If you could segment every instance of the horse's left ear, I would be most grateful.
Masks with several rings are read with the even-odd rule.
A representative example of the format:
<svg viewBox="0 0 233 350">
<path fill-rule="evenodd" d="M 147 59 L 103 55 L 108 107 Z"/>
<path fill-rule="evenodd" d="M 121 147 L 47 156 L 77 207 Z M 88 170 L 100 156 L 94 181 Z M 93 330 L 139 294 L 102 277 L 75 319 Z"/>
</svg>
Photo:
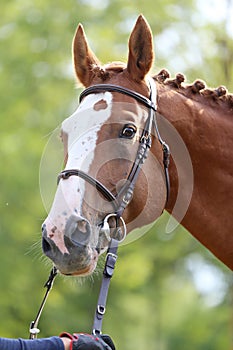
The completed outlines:
<svg viewBox="0 0 233 350">
<path fill-rule="evenodd" d="M 143 80 L 145 76 L 150 70 L 152 66 L 154 57 L 153 38 L 151 30 L 149 25 L 144 17 L 141 14 L 138 18 L 129 40 L 129 53 L 128 58 L 127 69 L 130 75 L 135 81 L 139 81 Z"/>
</svg>

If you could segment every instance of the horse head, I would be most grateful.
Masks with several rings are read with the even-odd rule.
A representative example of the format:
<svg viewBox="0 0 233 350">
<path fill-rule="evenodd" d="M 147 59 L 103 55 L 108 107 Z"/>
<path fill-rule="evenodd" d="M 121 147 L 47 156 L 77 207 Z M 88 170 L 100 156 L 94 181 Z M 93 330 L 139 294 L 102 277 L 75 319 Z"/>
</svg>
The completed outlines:
<svg viewBox="0 0 233 350">
<path fill-rule="evenodd" d="M 81 96 L 81 101 L 76 111 L 62 123 L 61 136 L 64 145 L 65 157 L 65 167 L 58 178 L 58 185 L 54 200 L 50 211 L 42 226 L 43 240 L 43 251 L 54 263 L 61 273 L 68 275 L 85 275 L 90 274 L 94 271 L 99 257 L 107 248 L 112 237 L 122 241 L 126 232 L 150 223 L 160 216 L 165 206 L 167 194 L 163 160 L 163 149 L 159 135 L 154 129 L 154 122 L 149 117 L 154 111 L 156 100 L 150 106 L 151 90 L 156 89 L 154 81 L 148 79 L 148 74 L 153 63 L 153 38 L 150 28 L 143 16 L 139 16 L 129 40 L 129 50 L 127 64 L 115 62 L 102 66 L 89 47 L 82 25 L 78 26 L 73 42 L 73 58 L 75 70 L 78 79 L 86 89 Z M 149 148 L 144 157 L 145 163 L 136 177 L 131 173 L 136 172 L 135 161 L 139 163 L 140 151 Z M 154 182 L 156 176 L 156 189 L 154 189 Z"/>
</svg>

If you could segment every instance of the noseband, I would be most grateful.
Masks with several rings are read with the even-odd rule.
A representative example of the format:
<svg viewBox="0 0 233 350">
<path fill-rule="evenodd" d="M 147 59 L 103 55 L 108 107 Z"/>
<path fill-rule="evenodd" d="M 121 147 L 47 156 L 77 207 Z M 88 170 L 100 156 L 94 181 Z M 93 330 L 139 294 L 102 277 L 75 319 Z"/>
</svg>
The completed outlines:
<svg viewBox="0 0 233 350">
<path fill-rule="evenodd" d="M 148 108 L 148 116 L 139 140 L 139 144 L 135 160 L 132 166 L 125 184 L 116 196 L 101 183 L 93 177 L 79 169 L 67 169 L 61 172 L 58 176 L 58 184 L 61 179 L 67 179 L 71 176 L 78 176 L 93 186 L 110 202 L 111 202 L 114 208 L 114 214 L 117 218 L 121 218 L 125 209 L 131 201 L 139 173 L 144 162 L 147 157 L 148 152 L 152 144 L 152 128 L 154 127 L 159 141 L 162 146 L 163 154 L 163 162 L 166 186 L 166 200 L 168 201 L 170 190 L 169 171 L 168 173 L 170 151 L 168 145 L 163 140 L 160 135 L 158 127 L 156 115 L 157 107 L 156 100 L 157 96 L 155 83 L 152 78 L 149 78 L 150 95 L 149 99 L 142 95 L 129 89 L 119 86 L 108 84 L 94 85 L 85 89 L 80 95 L 80 102 L 87 96 L 90 94 L 104 92 L 116 92 L 130 96 Z"/>
</svg>

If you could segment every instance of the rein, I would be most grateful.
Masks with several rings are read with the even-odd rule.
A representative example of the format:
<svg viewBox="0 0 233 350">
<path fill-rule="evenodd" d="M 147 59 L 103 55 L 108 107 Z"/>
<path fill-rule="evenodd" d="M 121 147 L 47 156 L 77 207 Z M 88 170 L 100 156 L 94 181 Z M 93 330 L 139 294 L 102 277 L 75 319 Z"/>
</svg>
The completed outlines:
<svg viewBox="0 0 233 350">
<path fill-rule="evenodd" d="M 61 179 L 65 180 L 72 176 L 78 176 L 96 188 L 108 201 L 112 203 L 114 209 L 114 213 L 110 213 L 104 218 L 100 232 L 104 233 L 106 237 L 109 237 L 109 247 L 106 256 L 105 266 L 103 272 L 102 282 L 101 286 L 93 323 L 92 334 L 97 335 L 101 334 L 102 322 L 106 309 L 106 304 L 110 281 L 113 275 L 114 270 L 117 257 L 118 244 L 123 241 L 126 235 L 126 226 L 122 216 L 125 209 L 132 199 L 137 179 L 142 166 L 146 159 L 152 144 L 152 128 L 154 127 L 159 141 L 162 146 L 163 156 L 163 162 L 166 185 L 166 202 L 169 198 L 170 191 L 169 170 L 168 172 L 170 152 L 169 147 L 161 137 L 158 127 L 156 115 L 157 109 L 157 105 L 156 101 L 157 97 L 156 86 L 152 78 L 149 77 L 150 99 L 138 93 L 124 87 L 108 84 L 94 85 L 87 88 L 80 94 L 80 103 L 88 94 L 103 92 L 107 91 L 111 92 L 115 92 L 127 95 L 135 99 L 148 108 L 148 116 L 141 135 L 137 152 L 136 157 L 130 171 L 126 182 L 116 196 L 99 181 L 88 174 L 78 169 L 70 169 L 60 172 L 57 179 L 57 185 Z M 38 325 L 41 314 L 49 293 L 53 285 L 53 281 L 57 274 L 57 270 L 54 266 L 45 285 L 47 289 L 41 305 L 35 319 L 30 325 L 30 339 L 35 339 L 39 332 Z M 115 239 L 110 237 L 110 228 L 108 223 L 108 219 L 113 216 L 116 220 L 116 231 L 118 231 L 118 225 L 120 221 L 124 230 L 121 240 Z"/>
</svg>

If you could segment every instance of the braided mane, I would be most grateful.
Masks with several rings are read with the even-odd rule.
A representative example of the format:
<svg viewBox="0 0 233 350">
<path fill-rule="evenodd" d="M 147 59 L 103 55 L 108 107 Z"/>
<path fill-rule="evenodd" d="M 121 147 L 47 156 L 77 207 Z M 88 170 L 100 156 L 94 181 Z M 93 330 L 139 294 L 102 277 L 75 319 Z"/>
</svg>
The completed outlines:
<svg viewBox="0 0 233 350">
<path fill-rule="evenodd" d="M 185 80 L 185 76 L 179 72 L 174 79 L 170 79 L 170 73 L 166 69 L 162 69 L 158 74 L 153 77 L 155 80 L 161 84 L 169 86 L 173 89 L 187 97 L 202 103 L 208 104 L 213 106 L 217 104 L 221 107 L 224 107 L 231 111 L 233 110 L 233 94 L 228 93 L 227 89 L 223 86 L 219 86 L 218 88 L 213 89 L 207 88 L 205 82 L 199 79 L 195 81 L 191 84 L 182 84 Z"/>
<path fill-rule="evenodd" d="M 166 69 L 162 69 L 159 73 L 152 77 L 159 83 L 168 86 L 173 89 L 187 97 L 199 102 L 210 105 L 214 106 L 218 105 L 223 108 L 227 108 L 229 111 L 233 111 L 233 94 L 228 93 L 228 90 L 223 86 L 213 89 L 206 87 L 206 83 L 199 79 L 195 81 L 191 84 L 183 84 L 185 80 L 185 76 L 181 73 L 178 73 L 174 79 L 170 79 L 170 73 Z M 118 61 L 107 64 L 103 66 L 92 66 L 93 74 L 104 81 L 111 77 L 111 74 L 118 73 L 122 72 L 127 66 L 123 63 Z"/>
</svg>

